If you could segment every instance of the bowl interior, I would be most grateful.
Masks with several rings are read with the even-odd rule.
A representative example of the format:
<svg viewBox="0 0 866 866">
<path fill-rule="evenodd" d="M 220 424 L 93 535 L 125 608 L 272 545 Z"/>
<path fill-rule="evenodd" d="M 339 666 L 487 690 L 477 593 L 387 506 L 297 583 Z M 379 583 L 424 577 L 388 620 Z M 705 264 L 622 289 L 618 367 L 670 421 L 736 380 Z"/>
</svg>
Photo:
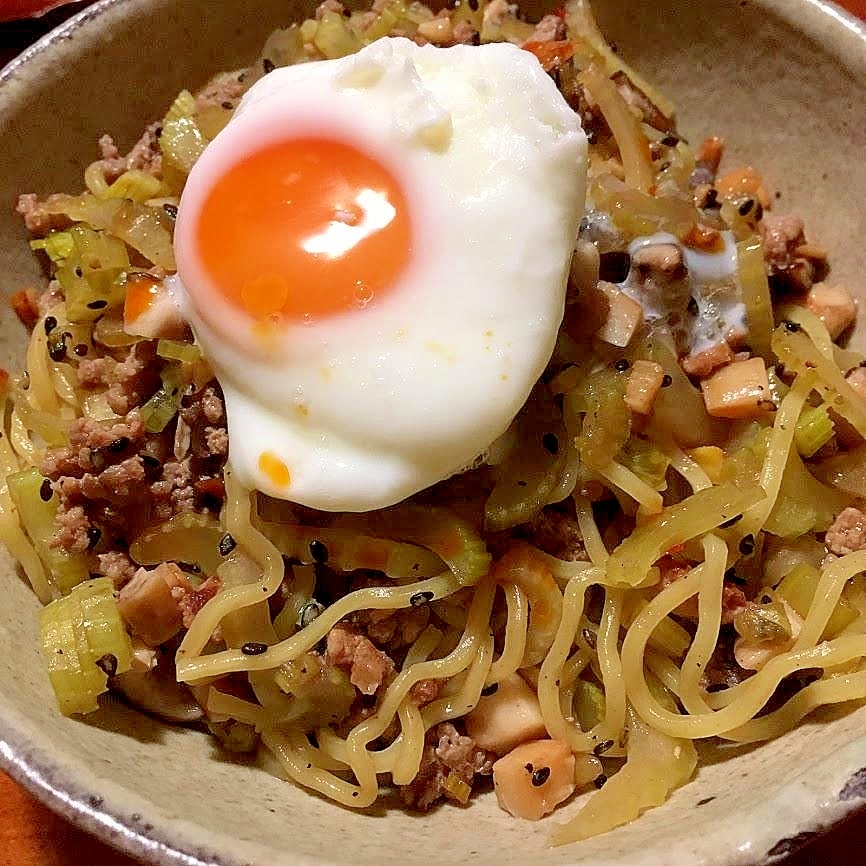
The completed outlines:
<svg viewBox="0 0 866 866">
<path fill-rule="evenodd" d="M 837 797 L 851 776 L 866 764 L 866 711 L 847 707 L 812 721 L 777 742 L 714 759 L 663 808 L 603 838 L 558 850 L 547 847 L 548 825 L 507 820 L 490 795 L 463 810 L 446 806 L 422 818 L 384 809 L 367 814 L 352 813 L 282 782 L 256 766 L 225 760 L 199 733 L 172 730 L 114 703 L 82 723 L 58 715 L 38 651 L 37 603 L 6 557 L 0 570 L 0 761 L 57 808 L 127 850 L 160 863 L 290 864 L 422 864 L 438 862 L 573 864 L 581 863 L 754 862 L 780 850 L 779 840 L 828 824 L 860 800 Z M 780 193 L 776 208 L 804 215 L 809 237 L 829 247 L 835 279 L 862 293 L 864 215 L 866 180 L 855 145 L 866 126 L 866 39 L 855 23 L 817 0 L 720 0 L 710 5 L 677 0 L 595 0 L 602 27 L 626 58 L 677 101 L 682 131 L 693 141 L 713 132 L 727 138 L 732 162 L 748 158 Z M 5 295 L 41 277 L 19 218 L 11 213 L 19 192 L 77 191 L 83 167 L 96 156 L 98 136 L 109 131 L 122 147 L 130 145 L 147 122 L 161 115 L 180 87 L 197 88 L 214 72 L 252 61 L 269 31 L 308 9 L 284 0 L 258 0 L 253 11 L 244 4 L 165 0 L 108 0 L 88 10 L 5 70 L 0 79 L 0 278 Z M 0 331 L 0 365 L 21 366 L 23 328 L 7 313 Z"/>
</svg>

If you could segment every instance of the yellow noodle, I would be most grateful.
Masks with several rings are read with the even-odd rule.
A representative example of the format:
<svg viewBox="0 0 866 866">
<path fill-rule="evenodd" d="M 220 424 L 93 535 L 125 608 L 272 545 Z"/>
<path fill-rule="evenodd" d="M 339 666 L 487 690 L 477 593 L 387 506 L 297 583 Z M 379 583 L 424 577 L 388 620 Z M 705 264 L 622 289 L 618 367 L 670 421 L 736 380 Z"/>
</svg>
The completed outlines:
<svg viewBox="0 0 866 866">
<path fill-rule="evenodd" d="M 586 551 L 594 565 L 601 566 L 607 561 L 609 554 L 596 523 L 591 503 L 587 497 L 575 494 L 574 498 L 576 515 Z"/>
<path fill-rule="evenodd" d="M 654 439 L 654 444 L 668 459 L 673 469 L 685 479 L 694 492 L 705 489 L 712 486 L 712 482 L 702 467 L 691 457 L 687 454 L 669 437 L 665 436 Z"/>
<path fill-rule="evenodd" d="M 529 623 L 529 608 L 526 594 L 515 584 L 505 584 L 501 586 L 506 598 L 507 612 L 502 653 L 491 665 L 486 685 L 500 682 L 508 677 L 520 667 L 525 652 L 527 631 Z"/>
<path fill-rule="evenodd" d="M 683 661 L 677 693 L 688 711 L 696 714 L 710 710 L 698 683 L 716 647 L 721 623 L 724 577 L 728 553 L 726 544 L 718 537 L 711 535 L 705 538 L 703 542 L 705 561 L 700 567 L 700 577 L 698 595 L 698 626 L 692 643 Z"/>
<path fill-rule="evenodd" d="M 261 706 L 233 695 L 228 694 L 213 688 L 209 688 L 206 703 L 206 708 L 211 717 L 218 721 L 218 717 L 229 718 L 261 728 L 265 719 L 265 712 Z"/>
<path fill-rule="evenodd" d="M 846 555 L 834 561 L 824 568 L 803 626 L 793 645 L 795 651 L 814 645 L 819 641 L 838 602 L 843 588 L 849 579 L 857 574 L 866 570 L 866 550 L 861 550 Z"/>
<path fill-rule="evenodd" d="M 741 726 L 722 735 L 727 739 L 742 743 L 749 743 L 778 737 L 792 728 L 811 712 L 824 705 L 853 701 L 863 701 L 866 697 L 866 671 L 859 671 L 820 679 L 801 689 L 779 709 L 762 717 L 750 720 Z"/>
<path fill-rule="evenodd" d="M 598 473 L 614 487 L 622 491 L 640 504 L 641 513 L 648 515 L 656 515 L 662 512 L 663 504 L 661 494 L 626 467 L 614 460 Z"/>
<path fill-rule="evenodd" d="M 562 617 L 554 640 L 542 664 L 537 687 L 538 697 L 543 718 L 550 736 L 567 742 L 575 752 L 591 752 L 596 743 L 591 736 L 563 716 L 559 692 L 562 674 L 571 651 L 584 609 L 586 591 L 600 574 L 601 569 L 594 569 L 586 576 L 573 578 L 565 588 Z"/>
<path fill-rule="evenodd" d="M 597 649 L 598 661 L 605 697 L 605 719 L 597 733 L 600 739 L 620 741 L 625 727 L 626 709 L 627 701 L 622 675 L 622 668 L 618 645 L 622 614 L 623 590 L 609 587 L 605 589 L 605 600 L 597 638 Z"/>
</svg>

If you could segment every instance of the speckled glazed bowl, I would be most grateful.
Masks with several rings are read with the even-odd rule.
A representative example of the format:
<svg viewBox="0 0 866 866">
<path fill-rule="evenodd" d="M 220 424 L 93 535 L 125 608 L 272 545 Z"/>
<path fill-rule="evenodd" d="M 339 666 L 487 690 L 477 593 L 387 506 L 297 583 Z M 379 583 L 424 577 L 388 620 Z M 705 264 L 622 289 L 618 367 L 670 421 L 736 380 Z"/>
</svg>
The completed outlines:
<svg viewBox="0 0 866 866">
<path fill-rule="evenodd" d="M 61 813 L 126 851 L 159 864 L 224 864 L 232 866 L 474 864 L 740 864 L 777 860 L 805 834 L 825 827 L 866 802 L 866 708 L 841 707 L 772 743 L 712 761 L 665 806 L 602 838 L 555 850 L 547 848 L 548 826 L 509 820 L 489 795 L 463 810 L 446 806 L 421 819 L 395 811 L 354 814 L 286 784 L 257 767 L 225 760 L 203 734 L 167 728 L 121 705 L 108 706 L 84 722 L 59 716 L 38 654 L 37 602 L 7 559 L 0 562 L 0 764 Z M 866 33 L 861 25 L 823 0 L 597 0 L 600 22 L 620 51 L 678 101 L 682 130 L 694 139 L 712 131 L 727 138 L 735 155 L 748 155 L 782 194 L 778 207 L 805 215 L 811 234 L 829 247 L 836 277 L 866 297 L 866 173 L 863 168 L 866 122 Z M 270 29 L 293 18 L 293 0 L 228 3 L 220 0 L 104 0 L 69 22 L 0 73 L 0 286 L 5 294 L 40 276 L 12 207 L 18 192 L 74 190 L 101 134 L 109 130 L 122 144 L 131 144 L 147 120 L 160 116 L 177 90 L 202 84 L 211 72 L 252 60 Z M 19 366 L 24 333 L 12 316 L 4 313 L 0 341 L 0 364 Z"/>
</svg>

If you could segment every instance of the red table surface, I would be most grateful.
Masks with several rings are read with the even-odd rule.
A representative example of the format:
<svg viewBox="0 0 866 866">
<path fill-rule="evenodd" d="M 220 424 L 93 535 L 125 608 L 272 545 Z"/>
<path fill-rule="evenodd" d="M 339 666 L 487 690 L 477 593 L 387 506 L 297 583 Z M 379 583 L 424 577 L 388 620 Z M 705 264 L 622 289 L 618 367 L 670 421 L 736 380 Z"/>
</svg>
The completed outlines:
<svg viewBox="0 0 866 866">
<path fill-rule="evenodd" d="M 110 848 L 53 813 L 13 780 L 0 771 L 0 866 L 141 866 L 137 861 Z M 866 866 L 866 810 L 862 810 L 826 834 L 813 840 L 785 861 L 785 866 Z M 20 21 L 0 25 L 0 63 L 5 62 L 65 17 L 64 10 L 56 10 L 40 19 Z M 837 0 L 838 4 L 866 20 L 866 0 Z M 33 6 L 39 6 L 39 0 L 14 0 Z M 4 1 L 0 0 L 0 13 L 4 12 Z"/>
</svg>

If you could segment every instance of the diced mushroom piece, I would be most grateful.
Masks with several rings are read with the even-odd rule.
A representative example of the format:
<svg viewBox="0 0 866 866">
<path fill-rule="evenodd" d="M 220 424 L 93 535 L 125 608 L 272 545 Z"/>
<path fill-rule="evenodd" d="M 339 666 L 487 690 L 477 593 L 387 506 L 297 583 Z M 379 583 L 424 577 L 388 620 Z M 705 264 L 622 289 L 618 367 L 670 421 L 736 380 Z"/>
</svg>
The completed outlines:
<svg viewBox="0 0 866 866">
<path fill-rule="evenodd" d="M 440 16 L 421 22 L 418 26 L 417 33 L 425 39 L 432 43 L 440 45 L 451 42 L 453 35 L 452 22 L 450 17 Z"/>
<path fill-rule="evenodd" d="M 716 370 L 735 360 L 733 351 L 727 341 L 723 339 L 706 348 L 691 352 L 680 360 L 680 366 L 689 376 L 706 377 L 710 375 Z"/>
<path fill-rule="evenodd" d="M 734 420 L 757 417 L 764 413 L 771 398 L 768 375 L 762 358 L 754 357 L 747 360 L 736 361 L 718 370 L 711 376 L 701 382 L 703 396 L 708 414 L 714 417 Z"/>
<path fill-rule="evenodd" d="M 663 385 L 665 373 L 664 368 L 659 364 L 650 360 L 638 359 L 632 365 L 626 385 L 625 402 L 633 412 L 645 415 L 651 414 L 655 400 Z"/>
<path fill-rule="evenodd" d="M 546 739 L 527 742 L 517 747 L 493 764 L 494 787 L 500 807 L 516 817 L 532 820 L 538 820 L 553 811 L 558 805 L 571 796 L 575 789 L 575 758 L 569 746 L 562 741 Z"/>
<path fill-rule="evenodd" d="M 637 331 L 643 323 L 643 309 L 639 303 L 619 290 L 612 284 L 600 280 L 599 287 L 608 299 L 609 309 L 604 325 L 596 332 L 596 336 L 603 341 L 620 348 L 628 346 Z"/>
<path fill-rule="evenodd" d="M 822 282 L 813 284 L 806 297 L 806 307 L 816 315 L 824 324 L 833 340 L 837 339 L 844 331 L 854 323 L 857 313 L 856 303 L 849 291 L 843 287 Z"/>
<path fill-rule="evenodd" d="M 150 570 L 141 567 L 129 582 L 120 591 L 117 602 L 120 613 L 134 634 L 150 646 L 158 646 L 177 634 L 183 626 L 182 613 L 172 590 L 180 588 L 188 592 L 191 588 L 188 579 L 174 562 L 165 562 Z"/>
<path fill-rule="evenodd" d="M 503 755 L 521 743 L 546 736 L 546 729 L 536 694 L 516 671 L 507 678 L 501 681 L 493 694 L 481 697 L 472 712 L 467 715 L 465 720 L 467 733 L 481 748 Z"/>
</svg>

